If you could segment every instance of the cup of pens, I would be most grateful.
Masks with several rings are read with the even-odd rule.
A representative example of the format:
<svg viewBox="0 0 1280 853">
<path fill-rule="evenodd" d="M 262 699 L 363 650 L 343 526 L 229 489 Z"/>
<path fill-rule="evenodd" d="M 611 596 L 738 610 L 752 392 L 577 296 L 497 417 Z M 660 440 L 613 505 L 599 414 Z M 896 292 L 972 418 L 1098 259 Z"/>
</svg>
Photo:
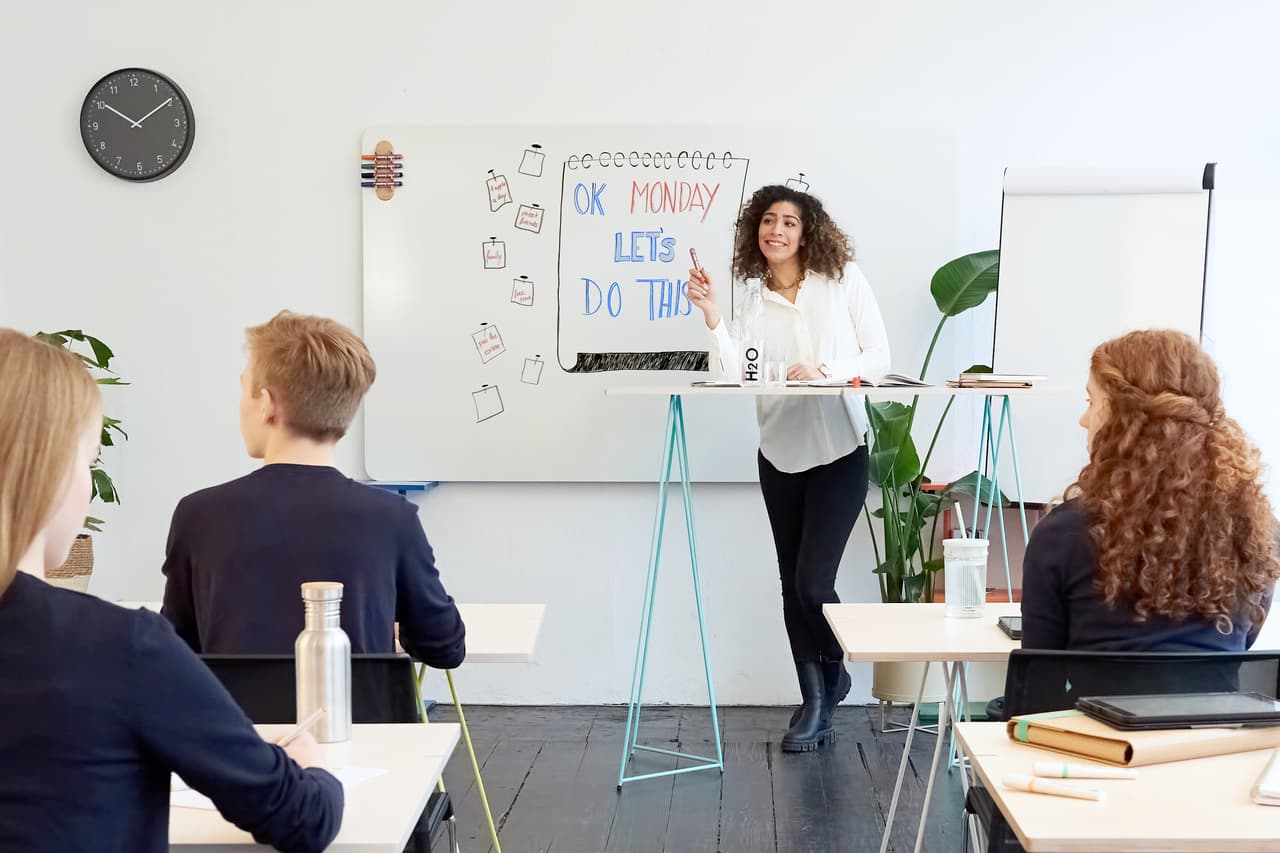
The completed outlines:
<svg viewBox="0 0 1280 853">
<path fill-rule="evenodd" d="M 987 564 L 989 540 L 963 536 L 959 538 L 950 538 L 943 541 L 945 589 L 945 602 L 944 615 L 948 618 L 976 618 L 982 616 L 986 597 Z M 961 534 L 966 530 L 958 503 L 955 508 Z"/>
</svg>

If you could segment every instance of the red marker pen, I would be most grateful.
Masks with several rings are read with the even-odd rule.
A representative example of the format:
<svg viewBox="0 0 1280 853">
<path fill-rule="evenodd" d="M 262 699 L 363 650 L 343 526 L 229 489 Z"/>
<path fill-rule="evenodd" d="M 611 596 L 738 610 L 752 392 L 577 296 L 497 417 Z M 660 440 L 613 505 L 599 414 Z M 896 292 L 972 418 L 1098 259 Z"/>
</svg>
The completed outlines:
<svg viewBox="0 0 1280 853">
<path fill-rule="evenodd" d="M 695 250 L 692 246 L 689 250 L 692 262 L 695 268 L 701 272 L 702 268 Z"/>
</svg>

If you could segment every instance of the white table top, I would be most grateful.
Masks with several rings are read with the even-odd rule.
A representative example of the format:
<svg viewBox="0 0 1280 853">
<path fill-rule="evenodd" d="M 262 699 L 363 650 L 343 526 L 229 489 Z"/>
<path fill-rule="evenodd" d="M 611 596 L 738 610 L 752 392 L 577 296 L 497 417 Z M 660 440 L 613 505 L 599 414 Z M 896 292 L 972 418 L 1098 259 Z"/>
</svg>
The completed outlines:
<svg viewBox="0 0 1280 853">
<path fill-rule="evenodd" d="M 526 663 L 532 660 L 545 611 L 546 604 L 468 604 L 459 603 L 458 607 L 466 628 L 467 663 Z M 162 604 L 156 601 L 116 601 L 117 605 L 132 609 L 141 608 L 159 612 Z"/>
<path fill-rule="evenodd" d="M 958 741 L 1025 848 L 1032 853 L 1163 851 L 1280 851 L 1280 808 L 1256 805 L 1249 794 L 1272 752 L 1265 750 L 1139 767 L 1136 780 L 1080 780 L 1074 784 L 1104 790 L 1106 801 L 1094 802 L 1004 789 L 998 782 L 1008 773 L 1031 774 L 1034 760 L 1064 760 L 1064 755 L 1010 741 L 1003 723 L 962 723 L 956 726 Z"/>
<path fill-rule="evenodd" d="M 859 395 L 881 400 L 909 400 L 917 396 L 973 396 L 977 397 L 1000 396 L 1018 397 L 1031 396 L 1060 395 L 1074 390 L 1063 386 L 1038 385 L 1028 388 L 952 388 L 942 385 L 919 387 L 877 387 L 863 386 L 856 388 L 848 386 L 829 387 L 823 386 L 725 386 L 713 387 L 684 384 L 657 386 L 609 386 L 604 389 L 607 396 L 668 396 L 672 395 L 691 396 L 826 396 Z M 1076 393 L 1081 393 L 1083 389 L 1075 389 Z"/>
<path fill-rule="evenodd" d="M 949 619 L 944 616 L 945 605 L 940 603 L 913 604 L 845 603 L 823 605 L 823 611 L 849 661 L 853 662 L 914 661 L 1006 661 L 1012 649 L 1020 648 L 1020 641 L 1011 640 L 996 624 L 1000 616 L 1020 614 L 1020 603 L 987 603 L 981 618 Z"/>
<path fill-rule="evenodd" d="M 468 604 L 458 603 L 458 607 L 466 628 L 466 663 L 527 663 L 532 661 L 537 640 L 542 625 L 546 604 Z"/>
<path fill-rule="evenodd" d="M 326 766 L 384 768 L 389 772 L 347 790 L 341 830 L 328 850 L 332 853 L 401 853 L 439 778 L 459 738 L 460 728 L 457 724 L 434 723 L 429 725 L 411 724 L 354 725 L 350 742 L 320 745 Z M 213 852 L 230 850 L 271 849 L 254 844 L 251 836 L 226 821 L 215 811 L 171 807 L 169 832 L 170 850 Z M 287 725 L 271 726 L 254 727 L 267 739 L 275 738 L 292 728 Z"/>
</svg>

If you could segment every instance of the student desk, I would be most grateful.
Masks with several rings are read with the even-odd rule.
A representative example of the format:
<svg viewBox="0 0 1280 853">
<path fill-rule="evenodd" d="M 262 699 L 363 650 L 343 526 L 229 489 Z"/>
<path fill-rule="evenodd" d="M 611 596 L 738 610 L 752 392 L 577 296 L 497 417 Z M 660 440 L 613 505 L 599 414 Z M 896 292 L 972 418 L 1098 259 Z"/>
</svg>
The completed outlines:
<svg viewBox="0 0 1280 853">
<path fill-rule="evenodd" d="M 467 630 L 467 663 L 526 663 L 531 661 L 545 611 L 545 604 L 459 604 L 458 608 Z M 455 688 L 451 671 L 445 673 L 462 727 L 466 745 L 481 796 L 495 849 L 501 851 L 474 749 L 465 721 L 465 716 Z M 128 608 L 141 608 L 159 612 L 162 603 L 151 601 L 117 601 L 117 605 Z M 426 669 L 425 665 L 417 664 L 417 679 L 419 692 Z M 397 641 L 397 651 L 402 651 Z"/>
<path fill-rule="evenodd" d="M 346 790 L 344 812 L 340 832 L 327 850 L 333 853 L 401 853 L 459 739 L 460 728 L 457 724 L 409 725 L 383 724 L 354 724 L 351 741 L 318 746 L 326 766 L 380 768 L 389 772 Z M 216 811 L 175 807 L 170 810 L 169 838 L 171 851 L 210 853 L 268 848 L 255 845 L 251 836 L 228 822 Z M 275 739 L 293 727 L 285 725 L 255 727 L 267 740 Z"/>
<path fill-rule="evenodd" d="M 530 663 L 533 659 L 534 651 L 545 613 L 546 604 L 459 604 L 458 608 L 467 630 L 465 663 Z"/>
<path fill-rule="evenodd" d="M 948 700 L 940 703 L 938 731 L 921 813 L 915 850 L 920 851 L 941 747 L 958 677 L 962 706 L 967 714 L 968 700 L 963 664 L 970 662 L 1004 662 L 1021 642 L 1012 640 L 997 627 L 999 616 L 1020 615 L 1020 604 L 987 603 L 981 618 L 949 619 L 944 616 L 945 604 L 909 604 L 825 604 L 822 610 L 849 662 L 925 662 L 924 670 L 909 724 L 880 849 L 882 853 L 886 850 L 904 778 L 928 673 L 932 663 L 942 663 Z"/>
<path fill-rule="evenodd" d="M 978 471 L 989 468 L 993 489 L 999 491 L 998 461 L 1005 439 L 1012 462 L 1024 541 L 1027 530 L 1011 411 L 1012 398 L 1063 393 L 1063 388 L 1040 386 L 1024 388 L 952 388 L 944 386 L 905 387 L 799 386 L 764 385 L 734 386 L 676 385 L 658 386 L 607 386 L 605 396 L 649 396 L 668 400 L 665 435 L 658 481 L 658 494 L 628 707 L 628 715 L 617 788 L 630 781 L 704 770 L 723 770 L 723 758 L 695 542 L 688 446 L 683 413 L 683 397 L 836 396 L 851 395 L 879 401 L 895 400 L 908 403 L 917 397 L 976 397 L 984 401 L 978 456 Z M 694 598 L 697 612 L 716 753 L 714 757 L 693 755 L 639 744 L 638 736 L 658 568 L 664 535 L 668 485 L 678 482 L 681 486 Z M 686 759 L 679 769 L 627 776 L 627 767 L 637 749 Z M 985 524 L 972 523 L 988 539 L 994 507 L 988 503 Z M 1004 545 L 1004 513 L 995 513 Z M 1005 546 L 1006 588 L 1013 599 Z M 899 789 L 906 760 L 906 752 L 899 775 Z M 996 416 L 997 400 L 999 409 L 998 427 Z M 945 670 L 954 676 L 954 667 Z"/>
<path fill-rule="evenodd" d="M 465 663 L 531 663 L 545 613 L 545 604 L 459 604 L 458 609 L 467 630 Z M 146 609 L 158 613 L 161 609 L 161 601 L 115 601 L 116 605 L 130 609 Z"/>
<path fill-rule="evenodd" d="M 1218 853 L 1222 851 L 1280 851 L 1280 808 L 1256 805 L 1249 792 L 1269 759 L 1271 749 L 1138 767 L 1136 780 L 1079 780 L 1076 784 L 1106 791 L 1106 801 L 1095 802 L 1007 790 L 1000 783 L 1007 773 L 1031 774 L 1034 760 L 1072 760 L 1062 754 L 1009 741 L 1004 723 L 960 723 L 956 728 L 958 744 L 1024 847 L 1032 853 L 1167 851 L 1174 853 Z"/>
</svg>

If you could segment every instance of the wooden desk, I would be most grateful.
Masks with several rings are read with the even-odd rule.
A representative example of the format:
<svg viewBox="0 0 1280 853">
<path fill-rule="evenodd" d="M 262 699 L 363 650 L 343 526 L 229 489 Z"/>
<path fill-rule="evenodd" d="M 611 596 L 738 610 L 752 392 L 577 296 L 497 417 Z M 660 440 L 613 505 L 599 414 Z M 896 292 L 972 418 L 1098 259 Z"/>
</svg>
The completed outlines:
<svg viewBox="0 0 1280 853">
<path fill-rule="evenodd" d="M 467 631 L 465 663 L 527 663 L 532 661 L 537 640 L 543 622 L 546 604 L 465 604 L 459 603 L 458 607 Z"/>
<path fill-rule="evenodd" d="M 901 759 L 880 848 L 881 853 L 886 851 L 903 782 L 930 666 L 941 662 L 945 679 L 947 701 L 940 703 L 937 735 L 917 833 L 916 853 L 921 849 L 938 760 L 949 719 L 951 703 L 958 680 L 962 708 L 968 711 L 968 697 L 963 664 L 969 662 L 998 662 L 1007 660 L 1011 651 L 1021 645 L 1004 634 L 996 624 L 1000 616 L 1020 614 L 1020 604 L 987 604 L 980 618 L 946 619 L 944 604 L 909 604 L 854 603 L 824 605 L 823 611 L 849 661 L 854 662 L 924 662 L 925 666 L 908 726 Z"/>
<path fill-rule="evenodd" d="M 1280 851 L 1280 808 L 1256 805 L 1249 794 L 1272 750 L 1264 750 L 1135 768 L 1137 780 L 1082 780 L 1079 784 L 1104 790 L 1108 799 L 1101 803 L 1007 790 L 999 782 L 1008 773 L 1031 774 L 1034 760 L 1064 760 L 1064 755 L 1010 741 L 1003 723 L 960 723 L 956 728 L 959 745 L 1024 847 L 1032 853 L 1163 851 L 1174 853 L 1234 851 Z"/>
<path fill-rule="evenodd" d="M 328 850 L 332 853 L 401 853 L 459 739 L 460 727 L 455 724 L 354 724 L 350 742 L 319 745 L 327 766 L 382 767 L 389 772 L 347 790 L 341 830 Z M 251 836 L 233 825 L 215 811 L 171 807 L 169 832 L 170 850 L 208 852 L 270 849 L 255 844 Z M 254 727 L 269 740 L 288 731 L 292 726 L 263 726 Z"/>
<path fill-rule="evenodd" d="M 459 604 L 458 608 L 467 630 L 467 648 L 466 663 L 527 663 L 532 661 L 537 640 L 545 613 L 545 604 Z M 160 601 L 116 601 L 117 606 L 133 609 L 141 608 L 159 612 L 162 607 Z"/>
<path fill-rule="evenodd" d="M 950 661 L 1006 661 L 1011 650 L 1021 647 L 1020 641 L 1013 641 L 997 627 L 998 617 L 1020 615 L 1020 604 L 988 603 L 981 618 L 945 619 L 944 614 L 945 605 L 940 603 L 913 604 L 843 603 L 824 605 L 823 611 L 850 662 L 921 661 L 945 662 Z"/>
</svg>

